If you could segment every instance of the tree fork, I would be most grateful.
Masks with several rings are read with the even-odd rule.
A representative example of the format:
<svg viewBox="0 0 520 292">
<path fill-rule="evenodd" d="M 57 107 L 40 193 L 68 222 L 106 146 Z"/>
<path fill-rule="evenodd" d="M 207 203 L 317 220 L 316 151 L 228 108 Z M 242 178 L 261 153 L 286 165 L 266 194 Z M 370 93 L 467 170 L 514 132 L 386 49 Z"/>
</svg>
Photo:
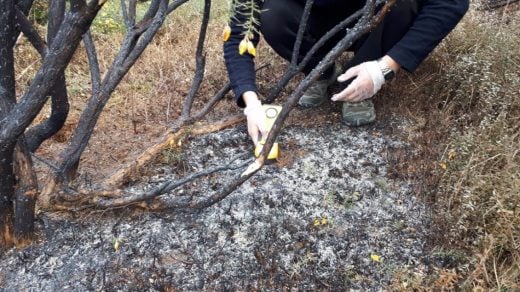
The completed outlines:
<svg viewBox="0 0 520 292">
<path fill-rule="evenodd" d="M 63 70 L 56 80 L 54 85 L 51 89 L 49 93 L 51 97 L 51 116 L 39 124 L 26 131 L 26 143 L 30 152 L 35 152 L 43 142 L 54 135 L 63 127 L 69 112 L 69 104 L 65 76 Z M 51 46 L 58 32 L 64 18 L 65 10 L 65 1 L 57 0 L 51 0 L 49 5 L 48 18 L 47 43 Z M 18 21 L 25 35 L 27 27 L 31 31 L 32 25 L 24 16 L 23 11 L 18 11 Z M 46 56 L 47 49 L 43 50 L 37 50 L 40 52 L 42 59 Z M 29 38 L 32 44 L 37 48 L 33 38 Z M 33 32 L 37 34 L 36 30 L 32 29 Z"/>
</svg>

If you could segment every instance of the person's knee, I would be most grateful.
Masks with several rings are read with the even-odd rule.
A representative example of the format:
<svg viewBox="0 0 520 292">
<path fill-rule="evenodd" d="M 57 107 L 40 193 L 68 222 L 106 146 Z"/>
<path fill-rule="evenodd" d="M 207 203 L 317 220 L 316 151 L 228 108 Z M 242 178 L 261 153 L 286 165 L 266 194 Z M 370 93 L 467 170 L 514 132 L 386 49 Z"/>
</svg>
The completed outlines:
<svg viewBox="0 0 520 292">
<path fill-rule="evenodd" d="M 265 39 L 269 43 L 278 42 L 281 40 L 285 40 L 291 37 L 291 32 L 294 25 L 292 20 L 294 16 L 294 11 L 291 11 L 291 5 L 283 5 L 288 3 L 286 1 L 274 0 L 266 1 L 264 5 L 264 10 L 261 15 L 261 32 Z"/>
</svg>

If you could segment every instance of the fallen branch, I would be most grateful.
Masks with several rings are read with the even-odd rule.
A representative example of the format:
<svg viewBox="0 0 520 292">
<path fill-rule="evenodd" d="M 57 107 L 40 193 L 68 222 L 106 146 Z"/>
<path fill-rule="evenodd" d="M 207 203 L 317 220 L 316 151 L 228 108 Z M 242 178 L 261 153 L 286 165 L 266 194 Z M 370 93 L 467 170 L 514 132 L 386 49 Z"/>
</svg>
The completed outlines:
<svg viewBox="0 0 520 292">
<path fill-rule="evenodd" d="M 204 124 L 192 127 L 184 127 L 174 132 L 169 132 L 162 136 L 158 142 L 143 152 L 140 156 L 133 160 L 109 177 L 104 184 L 107 188 L 116 188 L 121 186 L 129 180 L 136 173 L 161 153 L 166 147 L 176 146 L 180 139 L 188 135 L 201 135 L 217 131 L 235 125 L 244 120 L 244 115 L 237 115 L 225 120 L 209 124 Z"/>
<path fill-rule="evenodd" d="M 105 198 L 98 196 L 93 196 L 91 206 L 97 209 L 117 208 L 136 204 L 141 207 L 148 208 L 151 202 L 149 201 L 159 196 L 166 194 L 179 187 L 196 179 L 210 175 L 221 171 L 241 169 L 250 163 L 250 159 L 242 162 L 236 165 L 232 165 L 235 161 L 241 158 L 246 158 L 242 155 L 232 160 L 228 164 L 210 168 L 185 176 L 178 180 L 174 181 L 168 181 L 149 191 L 141 193 L 124 196 L 117 198 Z M 213 198 L 214 202 L 215 204 L 219 198 Z"/>
</svg>

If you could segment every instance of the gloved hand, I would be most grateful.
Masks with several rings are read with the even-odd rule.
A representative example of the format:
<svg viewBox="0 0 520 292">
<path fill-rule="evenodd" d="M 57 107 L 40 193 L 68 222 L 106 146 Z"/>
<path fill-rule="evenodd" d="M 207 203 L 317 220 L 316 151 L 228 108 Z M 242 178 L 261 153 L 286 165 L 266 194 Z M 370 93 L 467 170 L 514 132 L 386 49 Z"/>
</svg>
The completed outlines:
<svg viewBox="0 0 520 292">
<path fill-rule="evenodd" d="M 266 128 L 266 117 L 265 112 L 260 101 L 257 99 L 248 102 L 246 108 L 244 109 L 244 113 L 247 117 L 248 132 L 253 141 L 256 147 L 258 140 L 267 137 L 268 132 Z"/>
<path fill-rule="evenodd" d="M 344 82 L 354 77 L 356 78 L 344 90 L 337 94 L 333 95 L 332 100 L 336 101 L 357 102 L 371 97 L 377 93 L 385 82 L 384 76 L 379 66 L 377 61 L 368 61 L 360 64 L 349 69 L 343 74 L 338 77 L 338 82 Z"/>
</svg>

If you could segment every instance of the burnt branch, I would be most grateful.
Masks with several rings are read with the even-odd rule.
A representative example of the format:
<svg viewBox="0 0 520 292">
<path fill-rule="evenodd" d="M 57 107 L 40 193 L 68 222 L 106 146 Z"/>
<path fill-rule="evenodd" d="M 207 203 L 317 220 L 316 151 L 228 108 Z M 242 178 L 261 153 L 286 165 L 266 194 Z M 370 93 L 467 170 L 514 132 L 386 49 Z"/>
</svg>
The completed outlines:
<svg viewBox="0 0 520 292">
<path fill-rule="evenodd" d="M 189 1 L 190 0 L 176 0 L 169 4 L 167 11 L 167 14 L 169 14 L 175 10 L 183 4 Z"/>
<path fill-rule="evenodd" d="M 185 126 L 178 130 L 167 133 L 151 147 L 147 149 L 143 153 L 123 167 L 107 179 L 104 185 L 108 187 L 119 187 L 125 183 L 131 178 L 133 174 L 138 173 L 139 170 L 148 163 L 166 148 L 172 145 L 176 145 L 181 139 L 189 133 L 191 135 L 200 135 L 216 131 L 235 125 L 244 119 L 243 115 L 239 115 L 217 122 L 203 125 L 191 128 Z"/>
<path fill-rule="evenodd" d="M 68 115 L 70 106 L 69 103 L 67 91 L 65 76 L 63 72 L 56 78 L 55 85 L 51 88 L 49 93 L 51 97 L 51 115 L 46 119 L 37 125 L 34 126 L 27 130 L 25 134 L 27 139 L 26 140 L 27 147 L 31 152 L 35 152 L 43 142 L 58 132 L 63 126 Z"/>
<path fill-rule="evenodd" d="M 14 22 L 15 18 L 14 10 L 15 6 L 13 0 L 0 0 L 0 40 L 0 50 L 1 54 L 0 61 L 0 121 L 6 120 L 16 101 L 15 92 L 14 57 L 12 42 L 15 32 Z M 13 199 L 15 188 L 15 179 L 13 169 L 13 153 L 16 142 L 15 138 L 0 145 L 0 245 L 0 249 L 11 247 L 14 242 L 12 233 L 14 216 Z"/>
<path fill-rule="evenodd" d="M 33 4 L 33 0 L 20 0 L 15 2 L 15 7 L 18 9 L 25 15 L 29 15 L 28 14 Z M 20 35 L 20 29 L 17 25 L 14 29 L 13 36 L 10 40 L 10 46 L 13 47 L 16 43 Z"/>
<path fill-rule="evenodd" d="M 181 115 L 181 119 L 188 119 L 190 115 L 195 96 L 199 89 L 203 80 L 204 75 L 205 65 L 204 45 L 209 20 L 211 5 L 211 0 L 204 0 L 204 8 L 203 17 L 200 29 L 199 34 L 196 51 L 196 66 L 195 75 L 189 92 L 184 104 Z"/>
<path fill-rule="evenodd" d="M 154 17 L 145 30 L 141 32 L 141 28 L 136 27 L 126 35 L 121 48 L 114 61 L 101 83 L 99 91 L 93 93 L 80 117 L 80 119 L 71 139 L 68 147 L 60 154 L 60 158 L 57 164 L 61 173 L 56 175 L 53 179 L 59 182 L 61 177 L 71 177 L 75 172 L 81 155 L 86 147 L 101 113 L 112 93 L 123 78 L 141 55 L 144 50 L 151 41 L 164 21 L 166 16 L 167 4 L 166 0 L 160 0 L 161 5 Z"/>
<path fill-rule="evenodd" d="M 150 191 L 117 198 L 112 198 L 108 199 L 96 197 L 94 198 L 93 203 L 94 207 L 103 209 L 110 208 L 114 208 L 131 205 L 132 204 L 143 202 L 147 205 L 150 204 L 147 202 L 159 196 L 169 193 L 175 189 L 202 177 L 205 177 L 215 173 L 230 170 L 235 170 L 246 167 L 251 161 L 247 160 L 235 165 L 234 163 L 237 159 L 245 158 L 243 155 L 230 161 L 229 163 L 200 171 L 186 176 L 178 180 L 165 182 Z"/>
<path fill-rule="evenodd" d="M 85 0 L 70 0 L 70 11 L 74 13 L 82 10 L 86 7 L 86 3 Z M 92 3 L 96 2 L 96 5 L 98 1 L 91 0 L 93 1 L 89 2 Z"/>
<path fill-rule="evenodd" d="M 128 23 L 130 28 L 134 26 L 136 21 L 136 12 L 137 0 L 129 0 L 128 17 Z"/>
<path fill-rule="evenodd" d="M 23 34 L 24 34 L 32 45 L 37 51 L 43 59 L 47 54 L 47 45 L 43 39 L 41 38 L 39 34 L 23 12 L 16 8 L 16 18 L 18 26 Z"/>
<path fill-rule="evenodd" d="M 290 63 L 290 67 L 293 68 L 297 66 L 299 57 L 300 55 L 300 50 L 304 34 L 307 27 L 308 21 L 314 1 L 315 0 L 307 0 L 305 4 L 304 10 L 300 22 L 298 30 L 293 49 Z"/>
<path fill-rule="evenodd" d="M 18 0 L 17 2 L 16 0 L 16 5 L 18 9 L 19 9 L 26 15 L 28 14 L 33 4 L 34 0 Z"/>
<path fill-rule="evenodd" d="M 47 40 L 48 44 L 51 45 L 55 37 L 59 30 L 64 18 L 66 5 L 65 1 L 59 0 L 51 0 L 49 5 L 48 14 L 48 19 Z"/>
<path fill-rule="evenodd" d="M 26 131 L 26 144 L 29 151 L 35 152 L 43 142 L 58 132 L 63 126 L 68 115 L 70 106 L 69 103 L 64 71 L 62 70 L 56 80 L 49 93 L 51 97 L 51 116 L 42 122 Z M 65 1 L 54 0 L 49 3 L 47 38 L 47 43 L 52 44 L 56 36 L 63 21 L 65 12 Z M 17 10 L 20 26 L 28 24 L 32 26 L 25 17 L 22 12 Z M 39 51 L 40 44 L 32 39 L 39 39 L 38 34 L 34 29 L 34 36 L 30 40 L 33 45 Z M 44 59 L 48 50 L 46 45 L 43 52 L 40 53 Z M 26 35 L 26 30 L 22 30 Z"/>
<path fill-rule="evenodd" d="M 9 113 L 8 117 L 0 120 L 0 148 L 4 145 L 16 140 L 24 131 L 40 111 L 47 99 L 47 94 L 50 90 L 54 82 L 68 64 L 82 36 L 88 28 L 101 6 L 96 5 L 94 6 L 88 6 L 84 9 L 76 13 L 71 13 L 67 14 L 53 44 L 49 49 L 49 53 L 26 92 L 15 106 Z M 68 46 L 62 46 L 65 42 Z"/>
<path fill-rule="evenodd" d="M 83 41 L 89 63 L 89 67 L 91 76 L 92 90 L 93 93 L 98 92 L 100 89 L 101 80 L 101 76 L 99 64 L 96 49 L 95 44 L 92 38 L 90 30 L 83 35 Z"/>
<path fill-rule="evenodd" d="M 195 115 L 191 116 L 187 120 L 182 119 L 180 126 L 184 126 L 192 124 L 197 121 L 200 120 L 211 111 L 214 107 L 231 89 L 231 84 L 228 82 L 205 104 L 203 108 L 198 111 Z M 269 64 L 265 64 L 258 67 L 254 72 L 258 72 L 263 69 L 269 67 Z"/>
<path fill-rule="evenodd" d="M 153 0 L 150 4 L 150 5 L 147 11 L 143 17 L 140 22 L 147 21 L 151 19 L 156 14 L 160 4 L 160 0 Z M 169 12 L 168 13 L 169 15 Z"/>
</svg>

